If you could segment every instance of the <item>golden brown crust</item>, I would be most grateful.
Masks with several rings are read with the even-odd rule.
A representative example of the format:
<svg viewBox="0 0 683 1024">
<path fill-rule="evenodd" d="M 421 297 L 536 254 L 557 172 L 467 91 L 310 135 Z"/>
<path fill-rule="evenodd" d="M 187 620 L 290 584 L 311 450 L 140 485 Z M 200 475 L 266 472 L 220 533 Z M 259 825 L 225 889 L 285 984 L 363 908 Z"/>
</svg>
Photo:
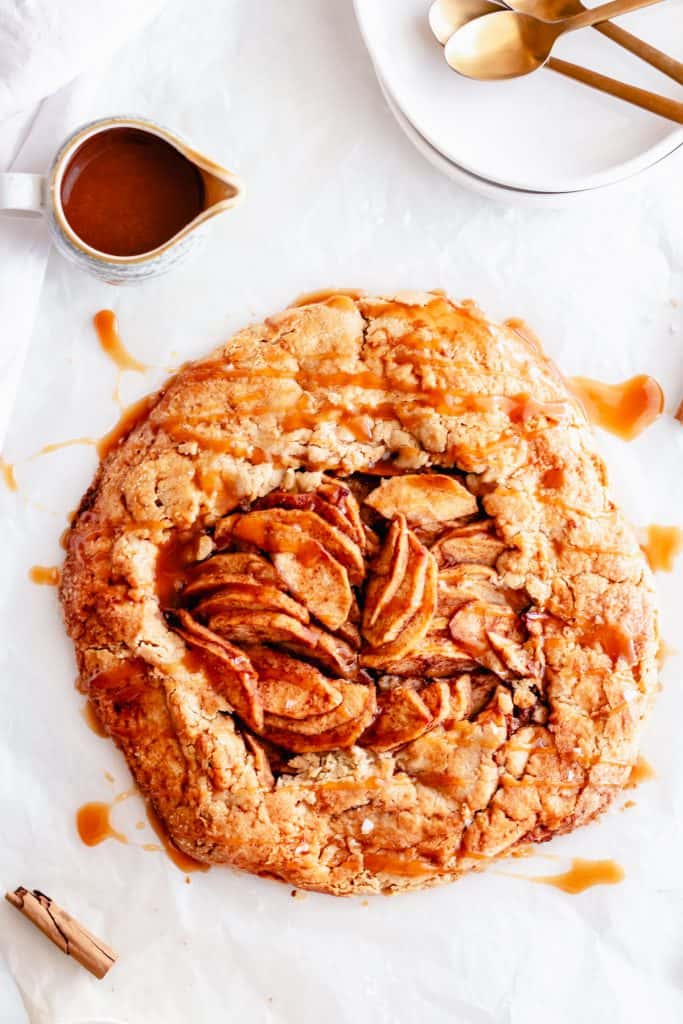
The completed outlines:
<svg viewBox="0 0 683 1024">
<path fill-rule="evenodd" d="M 638 543 L 606 492 L 606 474 L 583 414 L 552 364 L 513 328 L 491 324 L 471 305 L 458 306 L 437 294 L 405 294 L 389 298 L 333 297 L 279 314 L 236 335 L 207 359 L 184 368 L 157 394 L 143 417 L 105 459 L 71 529 L 60 591 L 67 625 L 76 647 L 81 684 L 178 846 L 195 857 L 285 879 L 291 884 L 337 894 L 412 888 L 457 877 L 524 842 L 571 830 L 603 810 L 627 779 L 656 683 L 657 624 L 651 577 Z"/>
</svg>

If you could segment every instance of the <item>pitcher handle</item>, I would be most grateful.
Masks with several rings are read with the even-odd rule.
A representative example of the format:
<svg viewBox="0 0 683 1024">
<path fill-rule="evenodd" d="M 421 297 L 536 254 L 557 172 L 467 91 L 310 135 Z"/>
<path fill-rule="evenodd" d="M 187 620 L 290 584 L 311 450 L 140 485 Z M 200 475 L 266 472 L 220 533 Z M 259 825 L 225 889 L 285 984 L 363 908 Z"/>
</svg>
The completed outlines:
<svg viewBox="0 0 683 1024">
<path fill-rule="evenodd" d="M 45 208 L 45 179 L 43 175 L 17 172 L 0 173 L 0 211 L 5 211 L 17 214 L 41 214 Z"/>
</svg>

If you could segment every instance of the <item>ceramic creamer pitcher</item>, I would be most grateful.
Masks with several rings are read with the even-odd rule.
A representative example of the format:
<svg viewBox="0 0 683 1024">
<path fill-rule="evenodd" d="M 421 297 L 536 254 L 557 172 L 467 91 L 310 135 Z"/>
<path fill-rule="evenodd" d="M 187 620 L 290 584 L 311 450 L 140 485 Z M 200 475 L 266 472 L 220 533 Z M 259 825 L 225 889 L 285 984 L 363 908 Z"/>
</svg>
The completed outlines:
<svg viewBox="0 0 683 1024">
<path fill-rule="evenodd" d="M 205 224 L 216 215 L 234 207 L 245 194 L 237 176 L 198 152 L 180 137 L 155 122 L 135 116 L 115 116 L 94 121 L 78 129 L 61 146 L 47 175 L 20 173 L 0 173 L 0 209 L 12 214 L 45 214 L 57 249 L 82 269 L 107 282 L 117 284 L 138 283 L 166 272 L 189 253 L 202 235 Z"/>
</svg>

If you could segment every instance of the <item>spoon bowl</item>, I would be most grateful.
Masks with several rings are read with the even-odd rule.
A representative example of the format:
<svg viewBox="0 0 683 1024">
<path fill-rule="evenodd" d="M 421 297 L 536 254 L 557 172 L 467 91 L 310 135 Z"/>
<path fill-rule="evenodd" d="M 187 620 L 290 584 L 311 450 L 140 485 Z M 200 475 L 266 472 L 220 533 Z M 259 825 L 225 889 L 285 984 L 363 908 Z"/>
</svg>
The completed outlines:
<svg viewBox="0 0 683 1024">
<path fill-rule="evenodd" d="M 549 58 L 554 41 L 560 33 L 552 23 L 545 23 L 532 16 L 511 11 L 499 11 L 483 15 L 469 22 L 452 35 L 445 46 L 445 56 L 449 66 L 465 77 L 483 80 L 503 80 L 524 76 L 542 67 Z"/>
<path fill-rule="evenodd" d="M 470 21 L 490 13 L 494 13 L 503 10 L 504 6 L 495 0 L 434 0 L 429 10 L 428 18 L 430 27 L 438 42 L 445 45 L 452 35 Z"/>
<path fill-rule="evenodd" d="M 540 68 L 548 61 L 555 41 L 562 34 L 594 25 L 613 17 L 657 3 L 662 0 L 612 0 L 595 8 L 587 9 L 559 21 L 547 22 L 534 16 L 509 9 L 485 15 L 467 23 L 453 34 L 445 46 L 446 60 L 451 67 L 466 77 L 483 80 L 501 80 L 524 76 Z"/>
</svg>

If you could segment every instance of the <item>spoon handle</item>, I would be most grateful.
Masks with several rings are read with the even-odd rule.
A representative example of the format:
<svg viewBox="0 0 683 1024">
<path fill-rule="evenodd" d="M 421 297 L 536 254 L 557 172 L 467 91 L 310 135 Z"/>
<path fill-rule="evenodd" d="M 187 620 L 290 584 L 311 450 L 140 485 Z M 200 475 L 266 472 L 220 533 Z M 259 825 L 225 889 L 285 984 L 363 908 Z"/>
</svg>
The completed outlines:
<svg viewBox="0 0 683 1024">
<path fill-rule="evenodd" d="M 619 81 L 596 72 L 551 56 L 546 66 L 557 72 L 598 90 L 620 99 L 679 124 L 683 124 L 683 103 Z"/>
<path fill-rule="evenodd" d="M 561 22 L 561 33 L 591 26 L 618 16 L 662 1 L 660 0 L 611 0 L 611 2 L 603 4 L 595 8 L 589 9 L 565 19 Z"/>
<path fill-rule="evenodd" d="M 610 22 L 603 22 L 593 26 L 596 30 L 625 49 L 631 52 L 673 80 L 683 85 L 683 63 L 671 57 L 617 25 Z"/>
</svg>

